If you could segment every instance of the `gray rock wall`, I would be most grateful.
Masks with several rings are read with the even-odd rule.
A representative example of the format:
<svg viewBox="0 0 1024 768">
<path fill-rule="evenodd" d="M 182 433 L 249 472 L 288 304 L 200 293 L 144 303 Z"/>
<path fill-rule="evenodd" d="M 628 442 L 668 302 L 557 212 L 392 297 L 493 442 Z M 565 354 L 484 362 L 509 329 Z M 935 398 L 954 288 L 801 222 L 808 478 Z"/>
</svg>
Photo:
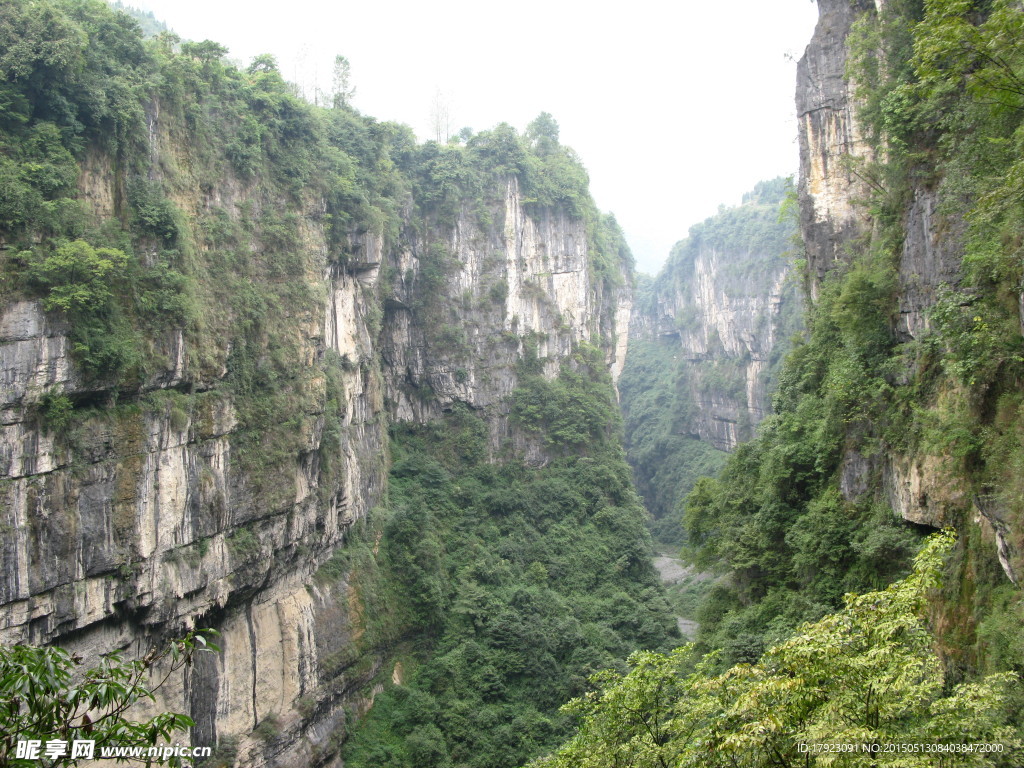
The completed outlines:
<svg viewBox="0 0 1024 768">
<path fill-rule="evenodd" d="M 158 341 L 166 363 L 130 395 L 82 379 L 69 354 L 68 328 L 29 299 L 0 307 L 0 642 L 60 643 L 89 657 L 120 647 L 134 653 L 196 625 L 217 627 L 223 652 L 203 659 L 200 669 L 172 680 L 152 708 L 191 712 L 196 722 L 195 745 L 237 743 L 238 765 L 296 766 L 335 763 L 333 736 L 348 715 L 370 706 L 363 688 L 384 662 L 384 651 L 350 659 L 360 633 L 356 619 L 365 608 L 356 583 L 323 584 L 313 578 L 353 525 L 383 499 L 387 478 L 387 422 L 426 421 L 462 402 L 488 416 L 495 445 L 509 439 L 537 462 L 545 459 L 538 446 L 509 426 L 504 400 L 516 385 L 516 365 L 528 343 L 535 345 L 551 377 L 583 340 L 603 346 L 613 371 L 621 368 L 630 308 L 629 279 L 609 296 L 593 278 L 584 221 L 552 208 L 528 211 L 514 179 L 508 179 L 486 224 L 464 210 L 453 225 L 414 226 L 410 220 L 396 246 L 369 234 L 350 235 L 346 261 L 329 260 L 320 200 L 308 199 L 298 208 L 309 295 L 318 297 L 311 310 L 285 306 L 278 320 L 291 342 L 295 409 L 277 414 L 280 423 L 296 422 L 297 443 L 256 473 L 236 394 L 225 382 L 232 350 L 228 339 L 207 339 L 203 350 L 180 332 Z M 213 189 L 202 189 L 184 173 L 175 179 L 176 204 L 183 212 L 259 210 L 276 204 L 255 187 L 227 174 Z M 93 152 L 82 166 L 81 197 L 98 217 L 115 216 L 119 179 L 110 159 Z M 173 139 L 156 108 L 150 120 L 156 168 L 188 168 L 190 148 Z M 48 426 L 44 402 L 57 394 L 98 409 L 65 436 Z M 426 297 L 421 266 L 435 243 L 443 247 L 448 266 L 442 284 Z M 328 366 L 342 397 L 336 414 L 328 409 Z M 256 725 L 273 722 L 272 739 L 251 736 Z M 249 243 L 255 259 L 268 250 L 257 232 Z M 275 445 L 257 445 L 257 452 L 274 453 Z"/>
<path fill-rule="evenodd" d="M 740 208 L 728 209 L 692 230 L 689 238 L 676 245 L 643 308 L 634 312 L 631 337 L 670 340 L 678 344 L 678 371 L 688 395 L 685 399 L 694 406 L 685 429 L 689 435 L 726 452 L 752 437 L 755 426 L 770 412 L 769 369 L 780 356 L 780 348 L 797 329 L 799 291 L 792 278 L 787 252 L 792 248 L 792 225 L 778 222 L 778 201 L 765 204 L 753 199 Z"/>
<path fill-rule="evenodd" d="M 846 249 L 850 241 L 868 229 L 867 217 L 854 201 L 866 199 L 869 189 L 857 174 L 858 165 L 872 157 L 855 117 L 856 105 L 852 87 L 846 78 L 848 34 L 857 15 L 873 6 L 871 0 L 818 0 L 819 19 L 812 39 L 798 65 L 796 103 L 799 129 L 800 177 L 799 182 L 800 222 L 808 266 L 811 298 L 817 297 L 818 285 L 827 272 L 846 257 Z"/>
</svg>

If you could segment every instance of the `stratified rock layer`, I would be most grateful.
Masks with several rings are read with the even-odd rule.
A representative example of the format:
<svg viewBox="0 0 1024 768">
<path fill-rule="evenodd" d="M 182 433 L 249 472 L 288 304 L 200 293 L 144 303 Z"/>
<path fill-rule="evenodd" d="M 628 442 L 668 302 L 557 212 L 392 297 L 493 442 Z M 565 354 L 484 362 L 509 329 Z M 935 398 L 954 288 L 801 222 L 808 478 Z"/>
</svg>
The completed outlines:
<svg viewBox="0 0 1024 768">
<path fill-rule="evenodd" d="M 229 224 L 254 211 L 295 217 L 301 242 L 303 302 L 283 302 L 272 321 L 284 341 L 287 399 L 271 421 L 284 426 L 288 444 L 269 443 L 245 424 L 242 394 L 227 382 L 235 351 L 231 340 L 174 333 L 154 341 L 163 361 L 137 392 L 121 393 L 115 385 L 84 381 L 69 351 L 68 327 L 32 299 L 0 306 L 0 530 L 0 642 L 60 643 L 90 658 L 117 647 L 141 648 L 198 624 L 219 629 L 222 652 L 204 657 L 198 669 L 167 684 L 153 708 L 188 711 L 197 722 L 193 744 L 236 744 L 239 765 L 304 766 L 336 762 L 337 734 L 348 713 L 367 708 L 365 686 L 384 662 L 384 651 L 353 659 L 364 603 L 357 586 L 343 580 L 329 585 L 312 578 L 354 524 L 383 499 L 387 476 L 387 423 L 427 421 L 462 402 L 487 416 L 494 450 L 509 444 L 536 463 L 546 460 L 538 443 L 509 424 L 507 397 L 516 386 L 516 368 L 528 344 L 544 362 L 545 375 L 553 377 L 581 341 L 601 345 L 614 372 L 621 369 L 630 308 L 629 274 L 609 290 L 594 275 L 591 240 L 582 217 L 525 201 L 514 175 L 490 192 L 483 216 L 479 207 L 445 223 L 404 218 L 400 234 L 390 242 L 369 233 L 350 233 L 344 259 L 331 254 L 321 200 L 309 193 L 301 204 L 271 197 L 256 184 L 227 173 L 211 188 L 173 170 L 193 166 L 192 148 L 154 103 L 148 116 L 154 165 L 176 191 L 174 202 L 190 223 L 214 212 Z M 79 195 L 99 220 L 118 215 L 118 190 L 124 183 L 111 159 L 96 150 L 83 163 Z M 45 401 L 66 395 L 89 418 L 77 418 L 72 434 L 59 434 L 47 423 Z M 275 245 L 257 228 L 246 233 L 244 245 L 254 260 L 272 263 Z M 442 281 L 426 282 L 422 264 L 441 258 Z M 210 326 L 232 310 L 228 296 L 224 307 L 211 304 Z M 264 720 L 274 724 L 270 740 L 249 735 Z"/>
</svg>

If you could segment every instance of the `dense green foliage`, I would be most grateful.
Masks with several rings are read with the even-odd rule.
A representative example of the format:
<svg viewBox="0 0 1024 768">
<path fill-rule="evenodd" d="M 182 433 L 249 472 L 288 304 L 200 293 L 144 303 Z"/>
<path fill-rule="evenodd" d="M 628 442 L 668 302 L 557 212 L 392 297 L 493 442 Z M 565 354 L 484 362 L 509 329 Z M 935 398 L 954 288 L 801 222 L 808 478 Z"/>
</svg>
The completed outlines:
<svg viewBox="0 0 1024 768">
<path fill-rule="evenodd" d="M 794 350 L 782 369 L 774 401 L 775 413 L 764 421 L 755 440 L 736 449 L 719 478 L 700 481 L 687 499 L 685 517 L 689 556 L 702 568 L 723 561 L 732 570 L 731 578 L 711 592 L 700 614 L 702 640 L 712 647 L 726 647 L 726 662 L 755 661 L 769 642 L 785 635 L 798 622 L 815 619 L 838 604 L 844 592 L 884 586 L 902 573 L 917 542 L 913 528 L 895 518 L 887 506 L 870 495 L 848 502 L 836 490 L 842 450 L 848 435 L 861 435 L 885 422 L 875 419 L 883 393 L 889 390 L 891 337 L 884 298 L 893 292 L 891 269 L 859 267 L 825 285 L 810 315 L 806 340 Z"/>
<path fill-rule="evenodd" d="M 1024 353 L 1020 329 L 1020 289 L 1024 266 L 1019 245 L 1024 238 L 1021 149 L 1024 132 L 1024 45 L 1024 14 L 1017 3 L 1003 1 L 929 0 L 896 3 L 861 21 L 854 37 L 851 73 L 866 104 L 861 117 L 880 150 L 879 159 L 862 170 L 876 184 L 875 206 L 880 222 L 895 222 L 917 187 L 937 189 L 945 226 L 959 231 L 962 260 L 958 282 L 941 290 L 931 311 L 932 334 L 901 347 L 903 363 L 912 373 L 908 386 L 884 399 L 890 422 L 904 434 L 887 434 L 888 443 L 933 458 L 945 482 L 965 489 L 974 504 L 950 504 L 949 519 L 968 530 L 978 512 L 1004 527 L 1018 543 L 1024 511 L 1020 469 L 1024 464 L 1024 437 L 1022 433 Z M 993 544 L 971 530 L 956 564 L 961 582 L 945 596 L 951 612 L 969 611 L 979 631 L 974 635 L 972 622 L 956 622 L 945 640 L 960 666 L 1024 670 L 1024 657 L 1005 627 L 1024 618 L 1020 594 L 1010 597 L 1004 575 L 992 560 Z M 893 255 L 900 242 L 891 236 L 887 252 Z M 1011 555 L 1010 565 L 1020 573 L 1020 557 Z"/>
<path fill-rule="evenodd" d="M 43 307 L 50 311 L 61 311 L 70 322 L 71 350 L 84 372 L 92 379 L 114 378 L 135 373 L 144 365 L 146 356 L 139 330 L 154 333 L 187 323 L 192 310 L 185 293 L 185 278 L 161 259 L 153 267 L 145 268 L 133 257 L 115 248 L 94 248 L 85 240 L 57 241 L 53 248 L 41 248 L 19 254 L 29 266 L 26 272 L 28 284 L 41 293 Z"/>
<path fill-rule="evenodd" d="M 147 41 L 132 18 L 94 0 L 0 0 L 0 245 L 0 300 L 37 299 L 58 328 L 68 327 L 72 356 L 86 387 L 37 394 L 38 422 L 75 461 L 101 440 L 119 450 L 118 477 L 131 484 L 146 452 L 146 419 L 153 416 L 197 442 L 213 435 L 230 439 L 230 494 L 241 503 L 218 507 L 216 491 L 199 524 L 210 535 L 221 530 L 237 580 L 268 560 L 270 519 L 291 531 L 296 460 L 313 465 L 321 494 L 340 492 L 347 377 L 358 376 L 371 413 L 384 420 L 376 337 L 399 295 L 434 353 L 456 361 L 465 350 L 465 331 L 452 322 L 447 293 L 455 262 L 449 246 L 456 223 L 472 221 L 485 235 L 500 231 L 508 190 L 518 188 L 526 213 L 540 220 L 565 213 L 586 225 L 594 294 L 620 286 L 631 262 L 619 225 L 598 212 L 587 191 L 588 175 L 573 152 L 560 144 L 555 120 L 544 113 L 521 134 L 506 124 L 448 142 L 417 144 L 410 129 L 361 115 L 348 104 L 352 86 L 342 68 L 332 109 L 302 101 L 265 54 L 242 70 L 226 60 L 227 50 L 213 41 L 184 42 L 164 29 Z M 622 452 L 614 397 L 601 352 L 583 343 L 555 380 L 544 379 L 535 338 L 511 338 L 529 350 L 510 407 L 512 428 L 551 459 L 544 467 L 529 466 L 507 446 L 489 447 L 488 422 L 461 408 L 434 425 L 392 428 L 390 496 L 320 570 L 318 580 L 350 589 L 354 641 L 318 660 L 327 681 L 382 660 L 398 660 L 406 672 L 380 673 L 387 686 L 365 723 L 350 737 L 346 765 L 517 765 L 551 748 L 568 733 L 557 707 L 585 688 L 587 677 L 639 648 L 667 649 L 679 637 L 650 562 L 650 541 Z M 379 266 L 379 281 L 360 281 L 360 307 L 373 347 L 357 361 L 323 349 L 324 276 L 361 276 Z M 112 526 L 129 577 L 139 555 L 128 505 L 115 503 Z M 380 242 L 386 253 L 413 253 L 418 268 L 400 276 L 390 263 L 367 265 L 367 245 Z M 510 287 L 502 281 L 488 286 L 479 311 L 501 312 Z M 275 723 L 267 720 L 256 736 L 269 737 Z M 202 470 L 196 499 L 209 490 Z"/>
<path fill-rule="evenodd" d="M 439 286 L 450 269 L 441 243 L 455 216 L 466 211 L 486 227 L 503 204 L 508 183 L 517 182 L 531 212 L 541 217 L 552 204 L 586 218 L 592 242 L 594 286 L 621 282 L 622 236 L 612 220 L 599 216 L 587 192 L 587 175 L 570 149 L 560 146 L 555 120 L 544 114 L 522 135 L 506 124 L 447 145 L 417 144 L 409 128 L 362 116 L 343 102 L 333 109 L 316 108 L 297 97 L 269 55 L 257 57 L 245 71 L 225 61 L 226 49 L 212 41 L 184 42 L 168 31 L 145 41 L 134 19 L 97 1 L 47 0 L 29 4 L 8 0 L 0 4 L 0 243 L 0 299 L 42 298 L 46 309 L 69 324 L 73 359 L 92 388 L 116 391 L 122 403 L 138 398 L 155 377 L 183 369 L 185 390 L 224 379 L 241 426 L 232 433 L 233 451 L 267 512 L 284 508 L 289 493 L 272 479 L 302 447 L 322 416 L 324 396 L 334 411 L 342 400 L 330 355 L 311 365 L 294 365 L 309 354 L 294 319 L 322 314 L 325 297 L 318 287 L 324 256 L 309 240 L 326 234 L 328 267 L 346 269 L 368 234 L 382 236 L 388 249 L 401 242 L 421 255 L 416 319 L 443 344 L 456 345 L 458 333 L 432 314 L 445 303 Z M 73 407 L 48 423 L 67 432 L 93 418 L 86 397 L 60 401 Z M 174 406 L 188 420 L 203 421 L 212 404 L 190 394 Z M 370 309 L 370 331 L 378 332 L 382 311 Z"/>
<path fill-rule="evenodd" d="M 607 667 L 619 667 L 627 655 L 638 648 L 667 650 L 679 637 L 652 568 L 643 512 L 622 455 L 611 384 L 598 351 L 583 349 L 555 381 L 527 376 L 515 394 L 515 417 L 558 457 L 533 469 L 514 457 L 490 462 L 486 423 L 467 409 L 459 409 L 443 421 L 420 427 L 395 427 L 392 442 L 391 503 L 381 538 L 382 572 L 376 593 L 387 595 L 389 629 L 375 628 L 406 640 L 401 660 L 407 679 L 400 685 L 389 685 L 346 745 L 345 762 L 352 767 L 516 766 L 546 751 L 567 736 L 569 719 L 557 712 L 568 697 L 584 692 L 589 676 Z M 558 405 L 557 419 L 544 428 L 547 417 L 546 404 Z"/>
<path fill-rule="evenodd" d="M 211 630 L 199 630 L 188 634 L 162 650 L 154 649 L 140 659 L 127 661 L 119 651 L 104 655 L 96 668 L 82 669 L 82 659 L 58 647 L 0 646 L 0 764 L 6 768 L 27 768 L 41 764 L 48 767 L 80 765 L 84 761 L 69 748 L 74 740 L 91 740 L 97 750 L 105 747 L 153 746 L 166 743 L 195 724 L 186 714 L 162 713 L 145 720 L 130 717 L 129 709 L 140 701 L 155 700 L 153 692 L 163 686 L 172 674 L 190 664 L 198 652 L 220 650 L 206 639 L 216 633 Z M 36 758 L 17 757 L 17 742 L 31 740 L 42 743 Z M 44 755 L 43 751 L 51 740 L 63 741 L 64 755 Z M 173 757 L 166 761 L 170 765 L 181 765 L 181 758 Z"/>
<path fill-rule="evenodd" d="M 9 244 L 0 261 L 0 299 L 12 293 L 42 291 L 49 309 L 65 312 L 73 322 L 73 351 L 88 377 L 137 379 L 149 362 L 137 331 L 158 332 L 185 320 L 187 285 L 175 266 L 173 219 L 148 246 L 160 246 L 156 258 L 140 265 L 129 239 L 116 226 L 93 220 L 78 201 L 79 164 L 92 148 L 124 157 L 140 148 L 145 132 L 142 103 L 151 66 L 134 21 L 98 3 L 26 3 L 7 1 L 0 6 L 0 241 Z"/>
<path fill-rule="evenodd" d="M 695 436 L 690 423 L 697 405 L 693 402 L 687 374 L 688 360 L 679 361 L 679 340 L 672 337 L 664 339 L 631 339 L 624 370 L 619 383 L 625 427 L 627 457 L 634 470 L 638 489 L 649 512 L 653 515 L 656 539 L 681 544 L 682 528 L 678 503 L 692 488 L 699 477 L 717 475 L 727 455 Z"/>
<path fill-rule="evenodd" d="M 837 604 L 844 591 L 879 587 L 906 569 L 918 532 L 893 515 L 879 477 L 893 456 L 927 468 L 934 512 L 963 531 L 942 605 L 951 617 L 942 627 L 947 661 L 968 676 L 987 669 L 1024 670 L 1024 661 L 1006 628 L 1021 619 L 1022 604 L 997 563 L 992 533 L 980 534 L 975 520 L 992 521 L 1020 541 L 1024 358 L 1019 309 L 1024 211 L 1020 205 L 1019 146 L 1024 123 L 1024 99 L 1016 85 L 1024 70 L 1024 49 L 1020 44 L 1024 15 L 1017 4 L 904 0 L 865 13 L 853 32 L 850 70 L 861 105 L 858 117 L 874 150 L 873 160 L 850 160 L 850 168 L 873 192 L 865 203 L 874 225 L 870 235 L 849 246 L 847 260 L 830 271 L 809 314 L 807 339 L 792 354 L 780 376 L 775 409 L 756 440 L 733 455 L 720 479 L 701 482 L 687 501 L 686 526 L 695 563 L 727 562 L 733 575 L 710 593 L 701 617 L 704 643 L 725 647 L 727 661 L 752 660 L 798 621 L 812 619 Z M 943 248 L 963 251 L 959 281 L 936 291 L 925 331 L 914 337 L 898 329 L 900 293 L 915 288 L 915 277 L 900 272 L 906 216 L 917 194 L 936 194 L 941 204 L 932 228 L 944 234 Z M 839 493 L 844 473 L 855 480 Z"/>
<path fill-rule="evenodd" d="M 566 709 L 581 719 L 579 733 L 555 754 L 532 764 L 538 768 L 683 768 L 689 766 L 733 768 L 834 765 L 911 766 L 1018 766 L 1021 745 L 1007 724 L 1010 701 L 1008 690 L 1019 681 L 1014 673 L 993 674 L 976 683 L 952 684 L 933 649 L 934 638 L 925 621 L 927 597 L 940 578 L 942 554 L 951 548 L 951 537 L 943 533 L 932 538 L 918 555 L 913 574 L 881 591 L 846 597 L 844 609 L 801 627 L 792 636 L 769 649 L 757 664 L 740 664 L 716 675 L 712 659 L 695 660 L 691 645 L 665 656 L 647 652 L 633 655 L 629 674 L 606 673 L 594 679 L 602 688 L 572 702 Z M 961 750 L 964 745 L 991 745 L 999 751 Z"/>
</svg>

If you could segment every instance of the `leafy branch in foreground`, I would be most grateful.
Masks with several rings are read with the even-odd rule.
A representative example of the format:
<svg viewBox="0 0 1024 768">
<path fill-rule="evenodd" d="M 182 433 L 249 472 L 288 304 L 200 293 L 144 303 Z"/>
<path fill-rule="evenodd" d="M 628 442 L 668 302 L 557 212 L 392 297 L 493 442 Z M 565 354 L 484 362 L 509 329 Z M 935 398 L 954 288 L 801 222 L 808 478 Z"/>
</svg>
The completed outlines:
<svg viewBox="0 0 1024 768">
<path fill-rule="evenodd" d="M 666 655 L 644 652 L 631 656 L 632 671 L 624 676 L 608 671 L 592 679 L 602 688 L 569 703 L 566 709 L 581 718 L 578 735 L 552 755 L 532 763 L 532 768 L 695 768 L 835 765 L 934 766 L 1018 765 L 1020 743 L 1006 722 L 1009 690 L 1018 680 L 1014 673 L 993 674 L 978 682 L 953 686 L 946 679 L 923 618 L 929 592 L 937 586 L 944 556 L 954 544 L 952 532 L 932 535 L 916 558 L 913 574 L 882 591 L 847 596 L 845 609 L 799 628 L 791 638 L 767 651 L 757 664 L 740 664 L 717 676 L 712 673 L 714 658 L 696 661 L 692 644 Z M 965 751 L 958 746 L 988 744 L 997 752 Z"/>
<path fill-rule="evenodd" d="M 125 713 L 144 698 L 155 702 L 154 692 L 161 688 L 175 672 L 192 663 L 197 652 L 220 650 L 207 639 L 218 634 L 211 628 L 190 632 L 162 649 L 153 648 L 141 659 L 126 661 L 121 650 L 104 655 L 97 667 L 82 671 L 82 657 L 60 648 L 17 645 L 0 649 L 0 768 L 74 766 L 80 760 L 67 755 L 38 759 L 18 758 L 16 748 L 19 741 L 61 741 L 90 740 L 99 748 L 105 746 L 153 746 L 194 725 L 193 719 L 184 714 L 162 713 L 143 721 L 130 720 Z M 157 669 L 161 677 L 154 685 L 147 680 Z M 134 758 L 145 762 L 153 758 Z"/>
</svg>

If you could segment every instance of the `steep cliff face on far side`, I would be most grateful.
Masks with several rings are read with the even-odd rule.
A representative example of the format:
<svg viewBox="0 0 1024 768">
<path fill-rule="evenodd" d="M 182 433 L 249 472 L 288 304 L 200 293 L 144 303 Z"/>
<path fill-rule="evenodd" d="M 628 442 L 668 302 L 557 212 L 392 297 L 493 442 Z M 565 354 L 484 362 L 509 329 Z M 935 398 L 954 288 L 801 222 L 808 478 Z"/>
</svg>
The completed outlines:
<svg viewBox="0 0 1024 768">
<path fill-rule="evenodd" d="M 398 251 L 391 267 L 394 278 L 385 297 L 381 352 L 386 394 L 394 419 L 419 423 L 434 418 L 457 403 L 505 415 L 518 380 L 515 370 L 526 343 L 543 362 L 545 375 L 552 379 L 581 342 L 599 341 L 614 378 L 622 366 L 632 303 L 632 275 L 627 264 L 616 260 L 603 280 L 592 260 L 597 243 L 593 229 L 584 218 L 557 208 L 540 208 L 525 201 L 518 180 L 514 176 L 498 184 L 485 215 L 460 207 L 451 225 L 429 227 L 425 234 L 410 234 L 410 247 Z M 495 450 L 503 437 L 519 440 L 503 418 L 491 420 Z"/>
<path fill-rule="evenodd" d="M 795 223 L 779 216 L 788 186 L 784 178 L 762 183 L 745 196 L 742 206 L 722 209 L 717 215 L 690 229 L 689 237 L 676 245 L 659 275 L 639 290 L 631 327 L 629 355 L 620 385 L 629 457 L 635 469 L 640 489 L 653 513 L 659 518 L 670 512 L 700 474 L 713 474 L 724 454 L 752 437 L 755 428 L 770 410 L 770 374 L 784 356 L 791 336 L 799 329 L 799 288 L 789 275 Z"/>
<path fill-rule="evenodd" d="M 242 72 L 220 61 L 224 51 L 210 44 L 143 43 L 129 20 L 97 5 L 56 6 L 70 52 L 65 62 L 26 61 L 7 79 L 24 93 L 24 120 L 4 134 L 3 174 L 13 192 L 1 204 L 0 397 L 0 636 L 4 643 L 58 643 L 89 657 L 116 647 L 135 651 L 196 625 L 216 627 L 223 651 L 163 688 L 155 707 L 189 712 L 196 721 L 192 743 L 223 746 L 221 759 L 249 765 L 312 765 L 335 760 L 348 713 L 366 710 L 387 652 L 365 636 L 364 612 L 386 610 L 359 591 L 368 574 L 352 567 L 316 577 L 358 522 L 387 500 L 389 424 L 435 420 L 455 408 L 469 408 L 487 424 L 490 454 L 519 455 L 538 465 L 549 460 L 543 440 L 508 417 L 524 358 L 539 362 L 541 376 L 553 381 L 583 345 L 596 346 L 609 369 L 620 370 L 631 303 L 631 270 L 617 229 L 593 210 L 582 169 L 548 141 L 546 161 L 507 125 L 473 138 L 468 147 L 417 146 L 407 128 L 377 122 L 346 109 L 319 110 L 294 98 L 269 60 Z M 53 100 L 58 94 L 75 112 L 80 137 L 67 144 Z M 85 103 L 90 78 L 105 80 L 110 103 Z M 555 163 L 573 179 L 554 192 L 548 165 Z M 38 34 L 23 14 L 11 22 L 10 34 Z M 21 161 L 53 174 L 44 180 L 21 172 Z M 97 18 L 108 26 L 102 42 L 95 35 Z"/>
</svg>

